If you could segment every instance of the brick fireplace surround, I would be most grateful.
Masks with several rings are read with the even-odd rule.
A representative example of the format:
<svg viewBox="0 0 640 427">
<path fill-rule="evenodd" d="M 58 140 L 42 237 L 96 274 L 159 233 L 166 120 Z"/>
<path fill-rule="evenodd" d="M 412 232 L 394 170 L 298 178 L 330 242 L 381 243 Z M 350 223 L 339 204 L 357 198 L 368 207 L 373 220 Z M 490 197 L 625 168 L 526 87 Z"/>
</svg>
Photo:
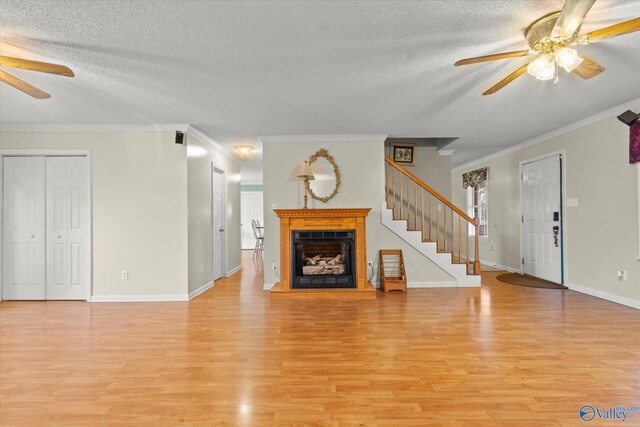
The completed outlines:
<svg viewBox="0 0 640 427">
<path fill-rule="evenodd" d="M 348 209 L 274 209 L 280 220 L 280 282 L 275 284 L 270 293 L 272 298 L 325 299 L 341 299 L 345 298 L 368 299 L 376 299 L 376 289 L 367 279 L 366 234 L 366 217 L 371 209 L 368 208 L 352 208 Z M 291 284 L 291 252 L 292 232 L 301 230 L 353 230 L 355 234 L 355 255 L 356 289 L 292 289 Z"/>
</svg>

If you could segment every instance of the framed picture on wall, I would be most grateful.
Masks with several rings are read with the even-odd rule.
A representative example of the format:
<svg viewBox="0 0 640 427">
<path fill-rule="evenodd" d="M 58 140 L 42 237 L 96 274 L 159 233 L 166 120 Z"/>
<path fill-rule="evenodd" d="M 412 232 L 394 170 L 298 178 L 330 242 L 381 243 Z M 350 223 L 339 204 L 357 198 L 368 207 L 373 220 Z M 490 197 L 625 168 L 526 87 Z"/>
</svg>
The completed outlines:
<svg viewBox="0 0 640 427">
<path fill-rule="evenodd" d="M 398 163 L 404 166 L 415 166 L 414 157 L 414 152 L 415 144 L 392 144 L 393 156 L 393 160 Z"/>
</svg>

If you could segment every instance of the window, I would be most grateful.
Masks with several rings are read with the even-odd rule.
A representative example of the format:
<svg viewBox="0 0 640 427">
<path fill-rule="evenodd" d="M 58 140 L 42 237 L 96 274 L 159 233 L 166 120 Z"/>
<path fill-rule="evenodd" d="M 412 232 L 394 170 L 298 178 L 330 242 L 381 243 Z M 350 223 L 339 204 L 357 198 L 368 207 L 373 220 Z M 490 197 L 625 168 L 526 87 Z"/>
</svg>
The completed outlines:
<svg viewBox="0 0 640 427">
<path fill-rule="evenodd" d="M 485 180 L 473 186 L 467 187 L 467 211 L 469 216 L 473 218 L 477 215 L 479 218 L 479 224 L 478 228 L 480 237 L 488 237 L 488 194 L 487 181 Z M 475 235 L 474 231 L 475 227 L 469 226 L 469 235 L 471 236 Z"/>
</svg>

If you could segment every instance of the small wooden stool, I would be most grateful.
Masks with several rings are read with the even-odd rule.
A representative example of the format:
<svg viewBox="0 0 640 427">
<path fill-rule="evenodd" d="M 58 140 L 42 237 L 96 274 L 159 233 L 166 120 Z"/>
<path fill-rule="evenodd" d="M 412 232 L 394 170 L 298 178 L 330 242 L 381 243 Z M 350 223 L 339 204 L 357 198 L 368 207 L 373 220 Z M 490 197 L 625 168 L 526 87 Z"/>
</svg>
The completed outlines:
<svg viewBox="0 0 640 427">
<path fill-rule="evenodd" d="M 395 290 L 406 292 L 407 286 L 406 275 L 402 252 L 401 250 L 379 250 L 379 266 L 381 287 L 384 292 L 387 292 Z"/>
</svg>

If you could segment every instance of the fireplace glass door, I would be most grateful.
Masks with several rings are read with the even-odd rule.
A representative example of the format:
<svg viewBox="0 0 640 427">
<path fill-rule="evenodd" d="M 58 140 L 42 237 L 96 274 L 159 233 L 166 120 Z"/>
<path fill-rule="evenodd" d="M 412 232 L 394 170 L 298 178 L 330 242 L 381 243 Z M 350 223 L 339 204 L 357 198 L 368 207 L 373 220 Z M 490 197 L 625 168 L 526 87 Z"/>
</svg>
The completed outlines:
<svg viewBox="0 0 640 427">
<path fill-rule="evenodd" d="M 323 231 L 293 231 L 292 236 L 292 288 L 356 288 L 355 273 L 355 264 L 354 231 Z"/>
</svg>

